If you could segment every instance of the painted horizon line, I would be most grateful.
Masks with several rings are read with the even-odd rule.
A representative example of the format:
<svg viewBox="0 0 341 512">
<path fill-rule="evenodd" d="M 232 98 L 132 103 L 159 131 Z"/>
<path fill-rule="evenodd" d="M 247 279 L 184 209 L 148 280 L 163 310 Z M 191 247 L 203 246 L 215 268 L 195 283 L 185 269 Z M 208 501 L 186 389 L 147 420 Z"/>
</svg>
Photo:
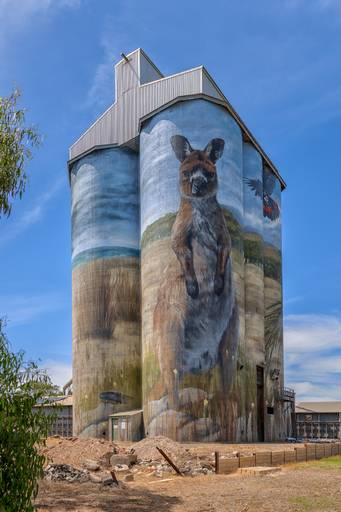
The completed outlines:
<svg viewBox="0 0 341 512">
<path fill-rule="evenodd" d="M 72 269 L 86 263 L 99 259 L 119 258 L 128 257 L 140 257 L 140 250 L 132 248 L 119 246 L 104 246 L 86 250 L 76 255 L 72 260 Z"/>
</svg>

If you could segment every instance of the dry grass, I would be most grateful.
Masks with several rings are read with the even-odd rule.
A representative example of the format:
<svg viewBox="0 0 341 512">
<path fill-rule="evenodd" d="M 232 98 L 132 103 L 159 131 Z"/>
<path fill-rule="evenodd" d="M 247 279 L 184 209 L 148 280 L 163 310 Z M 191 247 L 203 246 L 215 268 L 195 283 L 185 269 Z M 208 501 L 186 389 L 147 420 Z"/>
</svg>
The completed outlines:
<svg viewBox="0 0 341 512">
<path fill-rule="evenodd" d="M 120 489 L 102 487 L 95 484 L 54 484 L 42 482 L 37 502 L 39 512 L 48 511 L 60 512 L 67 511 L 95 511 L 170 512 L 269 512 L 277 511 L 284 512 L 339 512 L 341 508 L 341 472 L 327 467 L 319 467 L 323 460 L 315 463 L 304 463 L 289 467 L 285 466 L 280 473 L 263 477 L 243 477 L 237 474 L 190 477 L 172 477 L 162 482 L 157 477 L 144 474 L 138 475 L 135 481 Z M 335 457 L 334 464 L 339 457 Z"/>
</svg>

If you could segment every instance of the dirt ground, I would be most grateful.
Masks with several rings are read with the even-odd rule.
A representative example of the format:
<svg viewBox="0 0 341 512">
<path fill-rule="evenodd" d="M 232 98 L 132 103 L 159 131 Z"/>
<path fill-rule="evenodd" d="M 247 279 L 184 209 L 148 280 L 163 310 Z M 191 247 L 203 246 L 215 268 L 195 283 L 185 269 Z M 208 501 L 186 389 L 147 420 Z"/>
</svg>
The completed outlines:
<svg viewBox="0 0 341 512">
<path fill-rule="evenodd" d="M 211 475 L 192 477 L 181 477 L 170 474 L 166 479 L 156 478 L 150 474 L 141 474 L 136 481 L 122 484 L 122 488 L 108 487 L 87 482 L 83 484 L 41 481 L 36 504 L 38 512 L 74 511 L 79 512 L 111 511 L 166 512 L 257 512 L 261 511 L 302 512 L 310 511 L 327 512 L 341 512 L 341 457 L 332 457 L 325 462 L 321 461 L 284 466 L 279 473 L 262 477 L 244 477 L 238 474 L 228 475 Z M 212 445 L 208 445 L 208 449 L 213 450 Z"/>
</svg>

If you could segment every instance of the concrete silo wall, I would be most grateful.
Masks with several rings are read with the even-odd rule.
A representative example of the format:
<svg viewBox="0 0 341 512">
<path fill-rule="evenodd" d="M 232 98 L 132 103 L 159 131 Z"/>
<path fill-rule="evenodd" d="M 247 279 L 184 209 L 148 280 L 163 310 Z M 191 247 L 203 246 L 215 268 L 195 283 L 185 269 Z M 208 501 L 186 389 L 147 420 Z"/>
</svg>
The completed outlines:
<svg viewBox="0 0 341 512">
<path fill-rule="evenodd" d="M 245 417 L 248 421 L 247 436 L 248 441 L 262 440 L 264 429 L 264 390 L 259 389 L 257 394 L 257 366 L 258 368 L 258 380 L 264 379 L 265 350 L 264 343 L 264 284 L 263 261 L 263 167 L 261 156 L 251 143 L 243 143 L 244 210 L 243 227 L 244 231 L 245 285 L 245 347 L 247 356 L 242 370 L 246 397 L 246 404 Z"/>
<path fill-rule="evenodd" d="M 283 384 L 283 340 L 280 182 L 263 163 L 261 155 L 250 143 L 243 141 L 240 127 L 224 107 L 202 98 L 178 102 L 143 122 L 140 135 L 140 155 L 123 148 L 99 149 L 77 161 L 71 171 L 72 207 L 74 432 L 78 435 L 107 436 L 108 414 L 143 407 L 145 431 L 149 436 L 164 435 L 180 441 L 266 441 L 283 439 L 287 430 L 288 409 L 281 399 Z"/>
<path fill-rule="evenodd" d="M 194 100 L 179 103 L 163 111 L 144 123 L 140 137 L 141 260 L 143 398 L 145 429 L 150 436 L 162 434 L 178 440 L 204 441 L 209 440 L 234 440 L 242 435 L 243 425 L 240 419 L 238 380 L 238 361 L 244 338 L 244 271 L 242 218 L 243 214 L 242 139 L 240 128 L 224 108 L 203 100 Z M 204 182 L 202 196 L 193 198 L 192 175 Z M 213 178 L 210 173 L 217 175 L 217 200 L 214 199 Z"/>
<path fill-rule="evenodd" d="M 268 168 L 264 166 L 263 173 L 263 184 L 264 190 L 268 196 L 264 201 L 264 300 L 265 330 L 264 334 L 265 348 L 265 394 L 267 407 L 266 422 L 266 440 L 273 440 L 283 439 L 286 434 L 286 423 L 290 408 L 288 404 L 281 401 L 281 395 L 284 384 L 283 345 L 283 314 L 282 291 L 282 251 L 281 228 L 281 191 L 280 184 Z"/>
<path fill-rule="evenodd" d="M 290 406 L 282 401 L 282 392 L 284 383 L 283 366 L 283 315 L 282 292 L 281 218 L 281 185 L 269 168 L 263 166 L 260 155 L 253 146 L 245 142 L 243 163 L 244 175 L 244 243 L 245 265 L 245 344 L 248 356 L 245 367 L 245 382 L 241 389 L 248 389 L 246 402 L 250 408 L 245 413 L 245 417 L 250 419 L 252 433 L 248 435 L 248 440 L 260 440 L 273 441 L 282 439 L 289 433 L 288 424 L 290 420 Z"/>
<path fill-rule="evenodd" d="M 137 408 L 141 406 L 140 337 L 140 299 L 138 165 L 138 157 L 130 151 L 121 149 L 106 149 L 97 151 L 80 159 L 73 167 L 71 173 L 72 207 L 72 257 L 73 271 L 72 276 L 73 298 L 73 381 L 74 403 L 74 434 L 98 437 L 107 436 L 108 415 L 115 412 Z"/>
</svg>

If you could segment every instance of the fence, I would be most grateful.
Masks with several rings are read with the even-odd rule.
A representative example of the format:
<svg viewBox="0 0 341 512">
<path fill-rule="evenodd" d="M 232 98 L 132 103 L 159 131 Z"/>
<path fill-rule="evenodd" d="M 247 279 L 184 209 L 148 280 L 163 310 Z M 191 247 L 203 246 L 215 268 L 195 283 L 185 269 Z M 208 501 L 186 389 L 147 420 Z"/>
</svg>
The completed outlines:
<svg viewBox="0 0 341 512">
<path fill-rule="evenodd" d="M 243 456 L 239 454 L 235 457 L 231 458 L 224 458 L 220 456 L 219 452 L 215 452 L 215 470 L 217 474 L 228 474 L 236 471 L 240 468 L 259 466 L 277 466 L 289 463 L 303 462 L 310 461 L 337 455 L 341 455 L 341 441 L 334 443 L 306 444 L 290 450 L 262 451 L 256 452 L 252 455 Z"/>
</svg>

